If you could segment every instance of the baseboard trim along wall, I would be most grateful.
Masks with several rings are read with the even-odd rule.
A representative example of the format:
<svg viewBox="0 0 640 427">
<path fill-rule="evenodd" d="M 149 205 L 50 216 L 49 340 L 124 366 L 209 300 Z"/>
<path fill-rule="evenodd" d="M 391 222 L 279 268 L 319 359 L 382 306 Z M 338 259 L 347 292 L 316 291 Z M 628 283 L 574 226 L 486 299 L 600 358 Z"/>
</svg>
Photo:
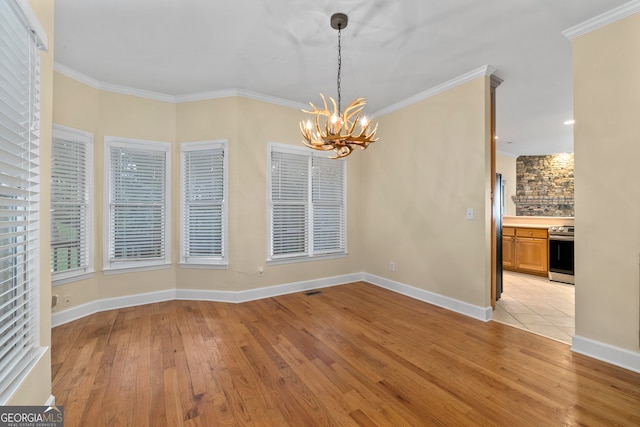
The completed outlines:
<svg viewBox="0 0 640 427">
<path fill-rule="evenodd" d="M 364 273 L 364 281 L 371 283 L 375 285 L 418 300 L 428 303 L 486 322 L 492 319 L 492 307 L 482 307 L 474 305 L 455 299 L 408 285 L 378 276 Z"/>
<path fill-rule="evenodd" d="M 640 374 L 640 353 L 635 352 L 625 349 L 600 342 L 576 335 L 572 338 L 572 351 L 616 366 L 624 368 Z"/>
<path fill-rule="evenodd" d="M 183 289 L 172 289 L 155 292 L 104 299 L 95 301 L 52 314 L 52 328 L 98 312 L 171 300 L 195 300 L 239 303 L 298 292 L 350 283 L 358 281 L 365 281 L 372 284 L 409 297 L 459 313 L 484 322 L 492 319 L 492 307 L 481 307 L 385 278 L 367 273 L 356 273 L 345 275 L 311 280 L 241 291 L 226 291 Z M 617 366 L 640 373 L 640 353 L 634 352 L 575 335 L 573 339 L 571 351 Z"/>
<path fill-rule="evenodd" d="M 192 289 L 170 289 L 161 291 L 97 300 L 62 311 L 52 313 L 52 328 L 98 312 L 147 304 L 172 300 L 194 300 L 239 303 L 297 292 L 339 285 L 363 280 L 363 273 L 352 274 L 291 283 L 241 291 L 196 290 Z"/>
</svg>

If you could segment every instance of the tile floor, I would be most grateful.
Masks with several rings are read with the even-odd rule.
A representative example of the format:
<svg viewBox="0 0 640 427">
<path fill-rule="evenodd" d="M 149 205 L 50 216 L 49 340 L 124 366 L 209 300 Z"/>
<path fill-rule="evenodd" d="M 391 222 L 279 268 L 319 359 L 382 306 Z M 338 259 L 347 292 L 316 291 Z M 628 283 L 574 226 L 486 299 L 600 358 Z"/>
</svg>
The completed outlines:
<svg viewBox="0 0 640 427">
<path fill-rule="evenodd" d="M 569 344 L 575 332 L 574 285 L 548 281 L 547 278 L 512 272 L 504 270 L 503 275 L 504 288 L 501 299 L 497 301 L 496 308 L 493 314 L 493 320 L 510 325 Z"/>
</svg>

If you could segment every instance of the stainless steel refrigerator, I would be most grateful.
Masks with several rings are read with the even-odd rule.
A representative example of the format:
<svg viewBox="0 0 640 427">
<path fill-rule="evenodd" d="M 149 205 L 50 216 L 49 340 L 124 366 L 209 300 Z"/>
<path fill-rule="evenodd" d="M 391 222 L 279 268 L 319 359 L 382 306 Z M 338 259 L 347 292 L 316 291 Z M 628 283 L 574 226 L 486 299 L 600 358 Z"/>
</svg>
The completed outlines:
<svg viewBox="0 0 640 427">
<path fill-rule="evenodd" d="M 503 263 L 502 256 L 503 252 L 502 243 L 502 219 L 504 207 L 504 191 L 502 179 L 502 175 L 497 172 L 495 179 L 494 199 L 493 202 L 494 215 L 496 223 L 496 266 L 495 264 L 496 272 L 496 300 L 500 299 L 503 288 L 503 269 L 502 265 Z"/>
</svg>

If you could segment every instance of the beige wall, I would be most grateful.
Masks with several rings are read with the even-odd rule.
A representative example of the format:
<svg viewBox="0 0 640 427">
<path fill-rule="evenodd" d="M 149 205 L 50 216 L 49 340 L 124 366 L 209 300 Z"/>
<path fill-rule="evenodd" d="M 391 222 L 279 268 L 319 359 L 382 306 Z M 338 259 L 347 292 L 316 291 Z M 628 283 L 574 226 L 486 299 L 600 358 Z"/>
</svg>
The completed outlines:
<svg viewBox="0 0 640 427">
<path fill-rule="evenodd" d="M 303 113 L 297 110 L 245 98 L 229 98 L 177 104 L 177 142 L 227 139 L 229 144 L 229 267 L 225 270 L 206 270 L 182 267 L 177 271 L 177 287 L 181 289 L 205 289 L 241 291 L 250 289 L 354 273 L 362 272 L 359 213 L 361 164 L 360 156 L 353 156 L 348 159 L 348 257 L 330 260 L 274 265 L 266 265 L 267 251 L 267 143 L 272 142 L 302 146 L 297 124 L 303 117 Z M 258 275 L 259 267 L 264 270 L 263 276 Z"/>
<path fill-rule="evenodd" d="M 516 195 L 516 157 L 506 155 L 498 154 L 496 156 L 496 172 L 502 174 L 503 179 L 506 179 L 505 194 L 505 209 L 504 216 L 516 216 L 516 209 L 512 197 Z"/>
<path fill-rule="evenodd" d="M 434 96 L 381 118 L 379 136 L 381 141 L 367 151 L 364 166 L 364 245 L 366 253 L 365 271 L 369 273 L 482 307 L 490 306 L 490 247 L 490 203 L 488 203 L 490 167 L 489 132 L 489 77 L 481 77 Z M 466 210 L 469 206 L 474 209 L 476 219 L 466 220 Z M 391 272 L 388 265 L 391 261 L 395 262 L 395 271 Z"/>
<path fill-rule="evenodd" d="M 627 349 L 639 353 L 639 308 L 640 202 L 640 149 L 638 125 L 640 108 L 640 14 L 636 14 L 617 22 L 573 39 L 573 64 L 575 136 L 575 220 L 577 228 L 576 241 L 576 335 Z"/>
<path fill-rule="evenodd" d="M 94 260 L 96 273 L 91 278 L 54 287 L 53 294 L 70 297 L 68 308 L 101 299 L 158 291 L 175 288 L 175 265 L 168 269 L 132 273 L 104 275 L 102 271 L 103 265 L 104 154 L 104 136 L 112 136 L 173 143 L 174 147 L 174 158 L 172 174 L 175 180 L 178 172 L 175 163 L 176 107 L 174 103 L 155 101 L 132 96 L 100 91 L 58 73 L 54 73 L 54 93 L 53 122 L 93 133 L 94 140 Z M 63 304 L 59 304 L 55 310 L 60 310 Z M 172 254 L 177 261 L 175 249 Z M 178 215 L 178 211 L 171 214 Z"/>
<path fill-rule="evenodd" d="M 44 0 L 31 0 L 30 4 L 46 34 L 48 39 L 48 51 L 41 51 L 40 148 L 40 201 L 41 205 L 40 214 L 40 318 L 40 346 L 45 347 L 51 346 L 51 286 L 49 261 L 50 221 L 49 209 L 44 208 L 49 204 L 50 182 L 46 177 L 50 174 L 52 106 L 52 90 L 54 43 L 54 9 L 52 1 Z M 9 400 L 7 405 L 43 405 L 51 395 L 51 352 L 48 348 L 43 356 L 29 373 Z"/>
<path fill-rule="evenodd" d="M 298 110 L 264 102 L 236 97 L 175 104 L 97 90 L 59 73 L 54 73 L 54 122 L 94 133 L 95 196 L 95 235 L 94 254 L 96 271 L 92 278 L 53 287 L 53 293 L 62 296 L 70 296 L 71 302 L 67 307 L 58 306 L 57 311 L 102 299 L 173 289 L 236 291 L 362 272 L 359 210 L 361 205 L 360 179 L 362 163 L 356 155 L 348 160 L 348 257 L 330 260 L 274 265 L 266 265 L 267 251 L 267 179 L 266 170 L 268 141 L 301 146 L 297 123 L 304 115 Z M 172 268 L 124 274 L 102 274 L 102 263 L 104 240 L 103 236 L 104 136 L 116 136 L 172 143 Z M 180 142 L 227 139 L 229 146 L 229 266 L 225 269 L 210 269 L 179 267 L 180 209 Z M 258 270 L 263 268 L 264 274 L 259 277 Z"/>
</svg>

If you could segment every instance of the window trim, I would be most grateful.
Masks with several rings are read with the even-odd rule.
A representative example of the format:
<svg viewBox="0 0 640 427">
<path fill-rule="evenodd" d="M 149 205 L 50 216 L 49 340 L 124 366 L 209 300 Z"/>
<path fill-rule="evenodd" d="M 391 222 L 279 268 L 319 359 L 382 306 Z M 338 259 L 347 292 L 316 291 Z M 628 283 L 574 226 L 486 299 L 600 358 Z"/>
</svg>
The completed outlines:
<svg viewBox="0 0 640 427">
<path fill-rule="evenodd" d="M 171 144 L 167 142 L 145 140 L 112 136 L 104 136 L 104 182 L 103 231 L 103 266 L 102 271 L 106 274 L 111 274 L 153 270 L 171 267 L 172 232 L 171 227 L 171 195 L 172 191 L 171 172 Z M 165 215 L 164 258 L 159 260 L 138 260 L 110 261 L 111 223 L 111 160 L 110 151 L 112 147 L 132 148 L 138 150 L 160 151 L 165 153 L 165 199 L 164 203 Z"/>
<path fill-rule="evenodd" d="M 179 265 L 184 268 L 224 268 L 228 267 L 228 177 L 228 140 L 224 139 L 218 140 L 211 140 L 187 142 L 182 143 L 180 147 L 180 256 Z M 186 224 L 185 187 L 185 156 L 186 152 L 210 150 L 216 149 L 223 149 L 223 192 L 222 213 L 223 217 L 222 234 L 222 240 L 223 244 L 222 257 L 185 257 L 185 228 Z"/>
<path fill-rule="evenodd" d="M 347 192 L 348 164 L 347 159 L 334 159 L 331 161 L 343 162 L 344 166 L 343 175 L 344 236 L 343 234 L 344 248 L 342 251 L 330 252 L 325 251 L 314 253 L 313 244 L 314 238 L 313 233 L 314 207 L 313 209 L 312 181 L 313 177 L 312 170 L 312 158 L 327 158 L 327 152 L 319 152 L 308 148 L 273 142 L 267 143 L 267 260 L 266 258 L 267 265 L 273 265 L 294 263 L 343 258 L 348 256 L 348 246 L 347 242 L 348 230 L 348 197 Z M 309 245 L 307 254 L 303 255 L 291 255 L 273 256 L 273 247 L 272 186 L 272 151 L 284 153 L 307 156 L 309 168 L 308 181 L 307 204 L 308 208 L 308 239 Z"/>
<path fill-rule="evenodd" d="M 85 144 L 86 148 L 86 168 L 87 204 L 85 230 L 86 241 L 84 243 L 84 250 L 86 251 L 87 261 L 86 266 L 72 271 L 60 272 L 51 272 L 52 286 L 58 286 L 63 284 L 86 279 L 91 277 L 95 271 L 94 266 L 94 180 L 94 137 L 92 133 L 54 123 L 52 127 L 52 148 L 51 159 L 53 162 L 53 139 L 58 139 Z"/>
</svg>

